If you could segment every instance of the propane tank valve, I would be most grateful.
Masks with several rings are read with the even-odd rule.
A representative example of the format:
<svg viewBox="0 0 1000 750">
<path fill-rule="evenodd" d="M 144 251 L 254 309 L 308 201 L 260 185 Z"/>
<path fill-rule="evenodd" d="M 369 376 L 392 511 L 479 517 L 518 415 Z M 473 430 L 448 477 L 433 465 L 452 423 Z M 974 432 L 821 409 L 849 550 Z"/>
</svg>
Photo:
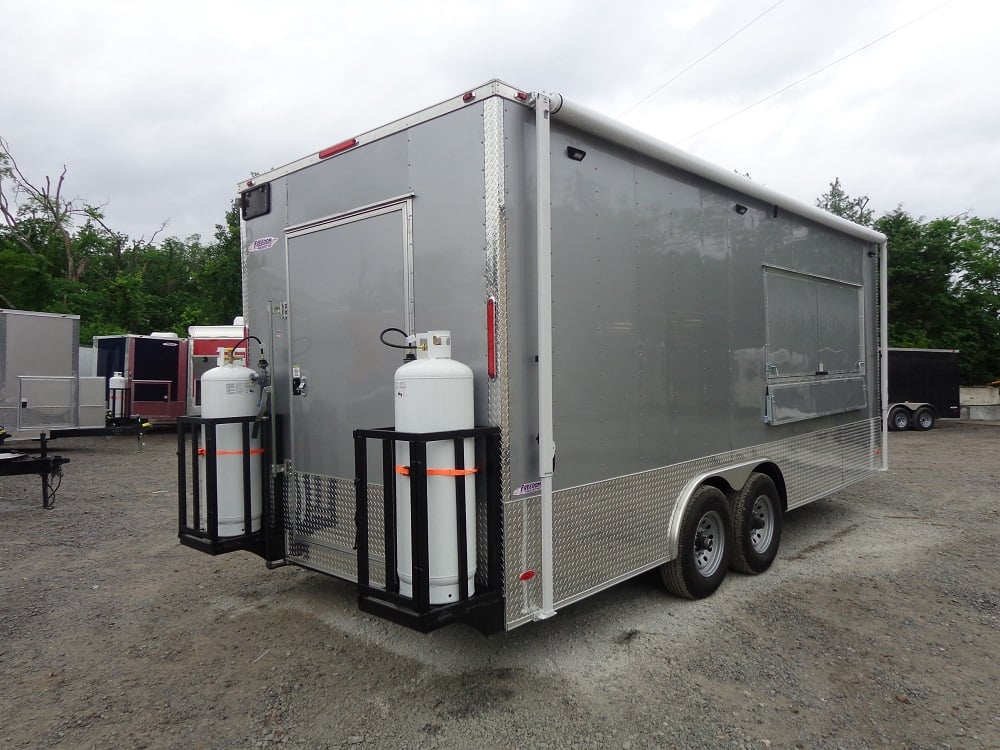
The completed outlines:
<svg viewBox="0 0 1000 750">
<path fill-rule="evenodd" d="M 403 349 L 407 351 L 404 357 L 404 363 L 413 361 L 417 358 L 415 352 L 419 348 L 416 342 L 416 337 L 408 334 L 402 329 L 394 327 L 390 327 L 383 330 L 380 334 L 380 342 L 389 347 Z M 404 336 L 405 343 L 401 345 L 391 343 L 385 340 L 385 335 L 390 332 L 395 332 Z"/>
</svg>

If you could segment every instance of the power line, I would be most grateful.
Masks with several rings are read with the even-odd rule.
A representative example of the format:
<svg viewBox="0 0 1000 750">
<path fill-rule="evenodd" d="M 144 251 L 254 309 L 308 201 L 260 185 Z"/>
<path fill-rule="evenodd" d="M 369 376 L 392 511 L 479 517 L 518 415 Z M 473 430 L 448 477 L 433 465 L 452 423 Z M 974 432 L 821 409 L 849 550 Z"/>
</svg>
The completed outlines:
<svg viewBox="0 0 1000 750">
<path fill-rule="evenodd" d="M 861 52 L 952 3 L 954 0 L 947 1 L 915 18 L 871 41 L 838 59 L 831 62 L 786 86 L 764 97 L 728 116 L 696 132 L 677 142 L 679 144 L 690 140 L 708 131 L 783 93 L 803 82 Z"/>
<path fill-rule="evenodd" d="M 616 118 L 619 119 L 644 103 L 670 84 L 725 45 L 759 20 L 783 2 L 785 0 L 779 0 L 726 39 L 717 45 L 708 52 L 680 71 L 667 81 L 655 89 L 630 107 L 620 113 Z"/>
</svg>

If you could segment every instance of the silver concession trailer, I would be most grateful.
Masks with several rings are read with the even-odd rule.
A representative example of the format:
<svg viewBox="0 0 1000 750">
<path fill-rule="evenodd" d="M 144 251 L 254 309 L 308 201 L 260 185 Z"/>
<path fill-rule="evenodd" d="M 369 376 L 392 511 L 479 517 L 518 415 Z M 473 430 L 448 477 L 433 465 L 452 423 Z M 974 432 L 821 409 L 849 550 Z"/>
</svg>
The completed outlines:
<svg viewBox="0 0 1000 750">
<path fill-rule="evenodd" d="M 257 411 L 225 419 L 184 418 L 180 435 L 180 541 L 211 554 L 240 549 L 358 583 L 360 608 L 423 630 L 462 620 L 490 633 L 549 618 L 562 608 L 645 571 L 659 569 L 668 590 L 690 599 L 712 594 L 729 568 L 751 574 L 765 571 L 778 552 L 783 514 L 886 469 L 883 354 L 886 246 L 884 236 L 742 178 L 554 94 L 528 92 L 495 81 L 240 183 L 245 309 L 251 352 L 246 388 L 259 390 Z M 215 451 L 212 432 L 229 423 L 243 423 L 243 449 Z M 244 481 L 223 488 L 217 464 L 242 453 Z M 218 534 L 226 502 L 246 515 L 240 536 Z M 459 364 L 469 370 L 469 420 L 445 417 L 464 408 Z M 447 389 L 425 388 L 424 377 L 448 380 Z M 264 456 L 255 472 L 250 454 Z"/>
</svg>

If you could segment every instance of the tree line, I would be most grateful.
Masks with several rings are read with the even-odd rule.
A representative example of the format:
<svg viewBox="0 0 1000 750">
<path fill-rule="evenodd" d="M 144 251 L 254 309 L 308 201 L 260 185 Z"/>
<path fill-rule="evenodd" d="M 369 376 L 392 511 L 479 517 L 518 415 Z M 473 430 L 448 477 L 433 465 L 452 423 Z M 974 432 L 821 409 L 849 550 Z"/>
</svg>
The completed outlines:
<svg viewBox="0 0 1000 750">
<path fill-rule="evenodd" d="M 172 331 L 185 336 L 188 325 L 227 324 L 242 311 L 238 205 L 233 201 L 207 244 L 197 234 L 187 239 L 130 238 L 108 226 L 102 208 L 65 195 L 66 169 L 54 180 L 31 181 L 11 154 L 5 140 L 0 141 L 0 307 L 81 315 L 81 343 L 89 345 L 94 335 Z M 965 383 L 984 384 L 1000 379 L 1000 220 L 963 215 L 930 219 L 913 217 L 900 206 L 877 219 L 869 207 L 869 197 L 848 195 L 837 177 L 817 200 L 818 206 L 857 223 L 875 228 L 888 236 L 889 346 L 958 349 Z"/>
<path fill-rule="evenodd" d="M 56 178 L 30 179 L 12 155 L 5 140 L 0 138 L 0 287 L 0 307 L 80 315 L 80 343 L 90 345 L 95 335 L 168 331 L 186 335 L 188 325 L 228 325 L 242 310 L 238 207 L 233 203 L 216 226 L 213 240 L 205 243 L 197 234 L 184 240 L 173 237 L 157 240 L 158 231 L 148 238 L 133 239 L 107 225 L 102 207 L 66 195 L 66 167 Z"/>
<path fill-rule="evenodd" d="M 1000 378 L 1000 220 L 964 215 L 927 219 L 914 217 L 900 207 L 875 219 L 867 196 L 852 197 L 845 192 L 838 177 L 817 201 L 818 206 L 857 223 L 872 227 L 886 235 L 889 247 L 887 268 L 889 346 L 960 350 L 960 365 L 965 385 L 989 384 Z"/>
</svg>

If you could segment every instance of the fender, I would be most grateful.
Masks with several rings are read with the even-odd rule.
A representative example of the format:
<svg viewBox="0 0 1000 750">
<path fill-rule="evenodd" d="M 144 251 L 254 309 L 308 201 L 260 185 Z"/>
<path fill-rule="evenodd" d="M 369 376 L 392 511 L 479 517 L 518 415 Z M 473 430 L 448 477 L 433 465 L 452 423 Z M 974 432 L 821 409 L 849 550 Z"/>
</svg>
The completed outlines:
<svg viewBox="0 0 1000 750">
<path fill-rule="evenodd" d="M 710 478 L 718 477 L 724 480 L 732 489 L 737 490 L 742 487 L 756 467 L 764 463 L 772 462 L 770 458 L 763 456 L 752 460 L 713 470 L 697 475 L 688 481 L 677 498 L 672 512 L 668 529 L 668 559 L 675 559 L 679 553 L 679 539 L 681 520 L 696 490 Z"/>
</svg>

